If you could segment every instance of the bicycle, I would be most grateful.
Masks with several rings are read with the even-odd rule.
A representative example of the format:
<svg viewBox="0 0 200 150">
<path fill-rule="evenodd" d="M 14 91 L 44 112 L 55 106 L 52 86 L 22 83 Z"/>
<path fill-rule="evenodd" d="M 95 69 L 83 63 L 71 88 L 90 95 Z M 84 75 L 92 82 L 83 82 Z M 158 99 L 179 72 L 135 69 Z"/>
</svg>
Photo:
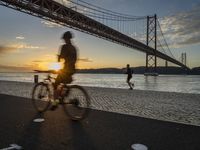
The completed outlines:
<svg viewBox="0 0 200 150">
<path fill-rule="evenodd" d="M 79 120 L 83 119 L 87 116 L 89 112 L 90 102 L 90 98 L 88 94 L 84 88 L 78 85 L 70 85 L 61 83 L 59 86 L 60 87 L 59 104 L 63 105 L 64 110 L 67 114 L 72 120 Z M 40 82 L 35 85 L 32 92 L 32 102 L 35 109 L 40 113 L 47 111 L 51 104 L 51 101 L 54 101 L 54 91 L 53 80 L 55 80 L 55 78 L 54 78 L 49 75 L 45 78 L 43 82 Z"/>
</svg>

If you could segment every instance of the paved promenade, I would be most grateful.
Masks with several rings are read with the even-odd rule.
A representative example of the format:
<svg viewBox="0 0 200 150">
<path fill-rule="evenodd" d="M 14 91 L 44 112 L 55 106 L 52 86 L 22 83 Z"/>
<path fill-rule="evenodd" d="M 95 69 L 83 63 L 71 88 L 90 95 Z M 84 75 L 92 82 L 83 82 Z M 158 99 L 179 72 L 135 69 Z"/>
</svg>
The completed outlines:
<svg viewBox="0 0 200 150">
<path fill-rule="evenodd" d="M 0 99 L 1 103 L 0 108 L 0 149 L 8 148 L 10 144 L 16 144 L 27 150 L 131 150 L 131 144 L 139 143 L 147 146 L 149 150 L 199 150 L 200 146 L 199 142 L 200 136 L 200 127 L 169 122 L 121 114 L 97 110 L 92 110 L 87 118 L 80 122 L 73 122 L 68 118 L 60 107 L 54 111 L 48 111 L 41 116 L 38 115 L 33 108 L 30 99 L 19 97 L 0 94 Z M 42 117 L 46 120 L 40 124 L 32 121 L 38 117 Z"/>
<path fill-rule="evenodd" d="M 154 119 L 174 122 L 187 124 L 192 125 L 200 126 L 200 94 L 189 94 L 170 92 L 145 91 L 141 90 L 134 90 L 132 91 L 124 89 L 101 88 L 95 87 L 85 87 L 91 97 L 92 108 L 97 110 L 101 110 L 105 111 L 142 117 Z M 23 97 L 30 98 L 31 92 L 34 84 L 30 83 L 10 82 L 4 81 L 0 81 L 0 93 L 17 96 Z"/>
</svg>

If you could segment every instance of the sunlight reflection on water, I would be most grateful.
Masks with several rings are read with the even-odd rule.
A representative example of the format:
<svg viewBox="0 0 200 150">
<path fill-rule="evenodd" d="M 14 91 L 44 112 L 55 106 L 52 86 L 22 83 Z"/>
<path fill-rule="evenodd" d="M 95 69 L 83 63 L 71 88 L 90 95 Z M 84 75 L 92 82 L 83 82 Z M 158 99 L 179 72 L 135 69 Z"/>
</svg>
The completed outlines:
<svg viewBox="0 0 200 150">
<path fill-rule="evenodd" d="M 132 81 L 135 85 L 135 89 L 145 90 L 162 91 L 178 92 L 189 93 L 200 93 L 200 75 L 167 75 L 151 76 L 137 75 L 133 75 Z M 77 84 L 85 86 L 103 87 L 116 88 L 128 88 L 128 86 L 126 82 L 126 74 L 75 74 L 73 78 L 74 78 L 74 84 Z M 33 82 L 33 76 L 36 74 L 40 75 L 39 76 L 39 81 L 41 81 L 45 78 L 47 74 L 45 73 L 0 73 L 0 80 L 14 81 L 27 82 Z"/>
</svg>

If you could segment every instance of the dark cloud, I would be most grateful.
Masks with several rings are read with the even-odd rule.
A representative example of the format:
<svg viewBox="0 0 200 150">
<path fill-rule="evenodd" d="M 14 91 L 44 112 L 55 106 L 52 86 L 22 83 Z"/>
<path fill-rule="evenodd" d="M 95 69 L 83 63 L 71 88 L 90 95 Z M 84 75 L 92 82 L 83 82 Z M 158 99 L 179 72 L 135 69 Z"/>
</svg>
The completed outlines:
<svg viewBox="0 0 200 150">
<path fill-rule="evenodd" d="M 197 36 L 197 34 L 192 36 L 193 37 L 188 37 L 187 40 L 180 42 L 178 43 L 184 45 L 195 44 L 199 44 L 200 42 L 200 32 Z"/>
<path fill-rule="evenodd" d="M 169 40 L 171 45 L 180 47 L 181 46 L 195 44 L 200 44 L 200 5 L 198 5 L 194 7 L 189 11 L 185 12 L 181 12 L 161 19 L 161 26 L 164 32 L 164 34 Z"/>
</svg>

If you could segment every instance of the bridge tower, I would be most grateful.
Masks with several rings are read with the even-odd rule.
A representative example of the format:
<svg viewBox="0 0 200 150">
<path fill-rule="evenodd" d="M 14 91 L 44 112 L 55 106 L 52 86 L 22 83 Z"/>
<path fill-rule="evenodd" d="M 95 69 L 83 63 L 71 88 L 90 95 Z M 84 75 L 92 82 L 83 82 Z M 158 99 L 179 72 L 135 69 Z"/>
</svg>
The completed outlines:
<svg viewBox="0 0 200 150">
<path fill-rule="evenodd" d="M 146 42 L 147 46 L 149 46 L 153 48 L 154 48 L 154 55 L 146 53 L 146 67 L 144 76 L 145 75 L 152 75 L 156 76 L 158 75 L 157 70 L 157 58 L 156 54 L 157 46 L 157 16 L 156 14 L 153 16 L 147 16 L 147 31 Z"/>
<path fill-rule="evenodd" d="M 187 57 L 186 53 L 182 53 L 181 56 L 181 62 L 185 65 L 187 65 Z"/>
</svg>

